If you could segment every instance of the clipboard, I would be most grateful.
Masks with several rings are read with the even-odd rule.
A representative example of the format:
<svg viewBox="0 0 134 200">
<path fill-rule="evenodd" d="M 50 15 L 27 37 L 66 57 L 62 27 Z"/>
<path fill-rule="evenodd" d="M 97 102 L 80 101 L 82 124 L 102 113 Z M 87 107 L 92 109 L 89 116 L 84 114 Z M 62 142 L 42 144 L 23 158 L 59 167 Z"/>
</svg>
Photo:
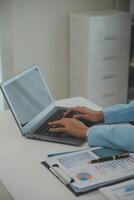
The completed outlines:
<svg viewBox="0 0 134 200">
<path fill-rule="evenodd" d="M 45 161 L 41 162 L 41 164 L 43 164 L 54 176 L 60 180 L 60 182 L 64 184 L 71 192 L 77 196 L 81 195 L 80 194 L 76 192 L 75 193 L 75 189 L 74 191 L 70 184 L 72 181 L 73 183 L 73 179 L 69 177 L 67 178 L 66 174 L 63 175 L 62 173 L 62 175 L 58 173 L 55 169 L 56 168 L 60 166 L 56 165 L 52 167 L 50 167 L 48 163 Z"/>
<path fill-rule="evenodd" d="M 79 196 L 84 194 L 87 193 L 94 191 L 106 186 L 110 186 L 114 184 L 120 183 L 124 181 L 129 180 L 134 178 L 134 173 L 128 176 L 124 177 L 122 177 L 118 179 L 97 184 L 91 187 L 89 187 L 83 190 L 84 191 L 79 190 L 72 185 L 76 182 L 75 181 L 74 178 L 69 175 L 61 168 L 57 162 L 56 162 L 51 165 L 50 164 L 47 159 L 46 161 L 42 161 L 41 164 L 47 168 L 54 176 L 60 180 L 60 182 L 64 184 L 75 196 Z M 74 152 L 68 153 L 72 155 L 77 152 L 76 151 L 73 153 Z M 61 155 L 62 157 L 64 153 L 62 153 Z M 52 159 L 50 158 L 52 157 L 48 158 L 48 159 Z M 59 154 L 58 157 L 60 156 Z M 67 155 L 67 152 L 66 153 Z"/>
</svg>

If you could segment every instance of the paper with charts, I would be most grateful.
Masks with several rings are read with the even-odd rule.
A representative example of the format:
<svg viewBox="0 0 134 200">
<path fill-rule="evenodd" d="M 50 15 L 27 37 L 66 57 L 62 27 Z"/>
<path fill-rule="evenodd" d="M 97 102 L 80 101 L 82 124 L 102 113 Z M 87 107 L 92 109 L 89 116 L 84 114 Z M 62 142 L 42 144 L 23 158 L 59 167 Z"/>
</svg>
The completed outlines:
<svg viewBox="0 0 134 200">
<path fill-rule="evenodd" d="M 90 189 L 96 185 L 100 185 L 100 186 L 107 182 L 108 183 L 113 181 L 113 182 L 118 179 L 122 179 L 122 177 L 128 177 L 134 174 L 134 154 L 130 154 L 130 157 L 122 159 L 114 160 L 93 164 L 89 164 L 89 160 L 96 159 L 98 158 L 95 154 L 88 149 L 83 151 L 61 155 L 52 158 L 47 161 L 51 166 L 55 163 L 57 163 L 60 168 L 61 172 L 61 174 L 63 170 L 69 178 L 70 177 L 74 179 L 74 182 L 71 183 L 71 187 L 72 186 L 74 190 L 76 190 L 80 192 L 87 191 L 89 187 Z"/>
<path fill-rule="evenodd" d="M 109 199 L 112 200 L 134 200 L 134 179 L 132 180 L 126 181 L 122 183 L 107 187 L 101 188 L 100 190 L 104 195 L 105 196 Z"/>
</svg>

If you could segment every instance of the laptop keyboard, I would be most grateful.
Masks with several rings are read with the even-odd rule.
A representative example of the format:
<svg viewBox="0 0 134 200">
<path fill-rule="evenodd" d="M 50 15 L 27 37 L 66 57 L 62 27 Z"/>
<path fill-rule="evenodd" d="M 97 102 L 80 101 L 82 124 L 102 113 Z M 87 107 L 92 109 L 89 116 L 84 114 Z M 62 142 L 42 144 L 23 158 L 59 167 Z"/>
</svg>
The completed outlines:
<svg viewBox="0 0 134 200">
<path fill-rule="evenodd" d="M 36 129 L 36 134 L 49 136 L 52 137 L 56 137 L 58 138 L 67 136 L 65 137 L 74 137 L 65 133 L 61 133 L 53 132 L 49 131 L 50 126 L 49 125 L 48 123 L 52 121 L 58 120 L 64 117 L 63 116 L 64 112 L 66 112 L 66 109 L 64 108 L 58 108 L 56 112 L 41 126 L 37 131 Z M 95 125 L 98 124 L 98 123 L 86 121 L 87 120 L 81 120 L 86 126 L 90 127 Z M 72 118 L 74 116 L 72 115 L 79 114 L 78 112 L 71 112 L 73 113 L 69 113 L 66 117 L 68 118 Z M 59 125 L 58 127 L 60 127 Z"/>
<path fill-rule="evenodd" d="M 60 137 L 64 134 L 62 133 L 57 133 L 49 131 L 49 127 L 48 122 L 49 122 L 61 119 L 62 117 L 63 119 L 63 115 L 66 110 L 63 108 L 59 108 L 45 123 L 39 128 L 37 133 L 41 135 L 45 135 L 59 138 Z"/>
</svg>

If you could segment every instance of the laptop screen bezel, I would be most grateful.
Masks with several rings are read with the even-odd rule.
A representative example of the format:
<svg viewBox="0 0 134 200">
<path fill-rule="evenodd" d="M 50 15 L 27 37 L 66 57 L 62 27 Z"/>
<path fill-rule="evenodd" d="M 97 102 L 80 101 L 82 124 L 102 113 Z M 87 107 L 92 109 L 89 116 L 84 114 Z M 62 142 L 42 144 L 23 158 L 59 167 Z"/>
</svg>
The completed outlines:
<svg viewBox="0 0 134 200">
<path fill-rule="evenodd" d="M 1 83 L 0 86 L 2 91 L 4 95 L 8 105 L 18 125 L 23 136 L 25 136 L 36 126 L 41 122 L 44 117 L 45 120 L 45 118 L 48 114 L 55 106 L 54 100 L 49 89 L 48 88 L 46 82 L 43 77 L 40 71 L 38 66 L 36 65 L 32 65 L 22 72 Z M 7 85 L 11 84 L 11 83 L 20 78 L 33 71 L 33 70 L 37 70 L 39 73 L 44 84 L 44 85 L 46 88 L 52 102 L 50 105 L 41 112 L 29 122 L 24 126 L 22 126 L 20 121 L 16 113 L 15 112 L 14 107 L 13 107 L 11 102 L 8 96 L 6 89 L 5 89 Z"/>
</svg>

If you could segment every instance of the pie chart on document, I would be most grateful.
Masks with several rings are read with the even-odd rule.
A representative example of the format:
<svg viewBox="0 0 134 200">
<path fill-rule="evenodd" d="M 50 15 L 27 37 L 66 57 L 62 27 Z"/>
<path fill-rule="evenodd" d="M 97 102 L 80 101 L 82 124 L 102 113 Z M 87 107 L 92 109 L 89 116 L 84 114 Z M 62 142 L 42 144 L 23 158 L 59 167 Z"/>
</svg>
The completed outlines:
<svg viewBox="0 0 134 200">
<path fill-rule="evenodd" d="M 83 181 L 88 181 L 93 179 L 93 176 L 90 174 L 86 172 L 80 172 L 82 173 L 78 173 L 76 176 L 78 180 Z"/>
</svg>

